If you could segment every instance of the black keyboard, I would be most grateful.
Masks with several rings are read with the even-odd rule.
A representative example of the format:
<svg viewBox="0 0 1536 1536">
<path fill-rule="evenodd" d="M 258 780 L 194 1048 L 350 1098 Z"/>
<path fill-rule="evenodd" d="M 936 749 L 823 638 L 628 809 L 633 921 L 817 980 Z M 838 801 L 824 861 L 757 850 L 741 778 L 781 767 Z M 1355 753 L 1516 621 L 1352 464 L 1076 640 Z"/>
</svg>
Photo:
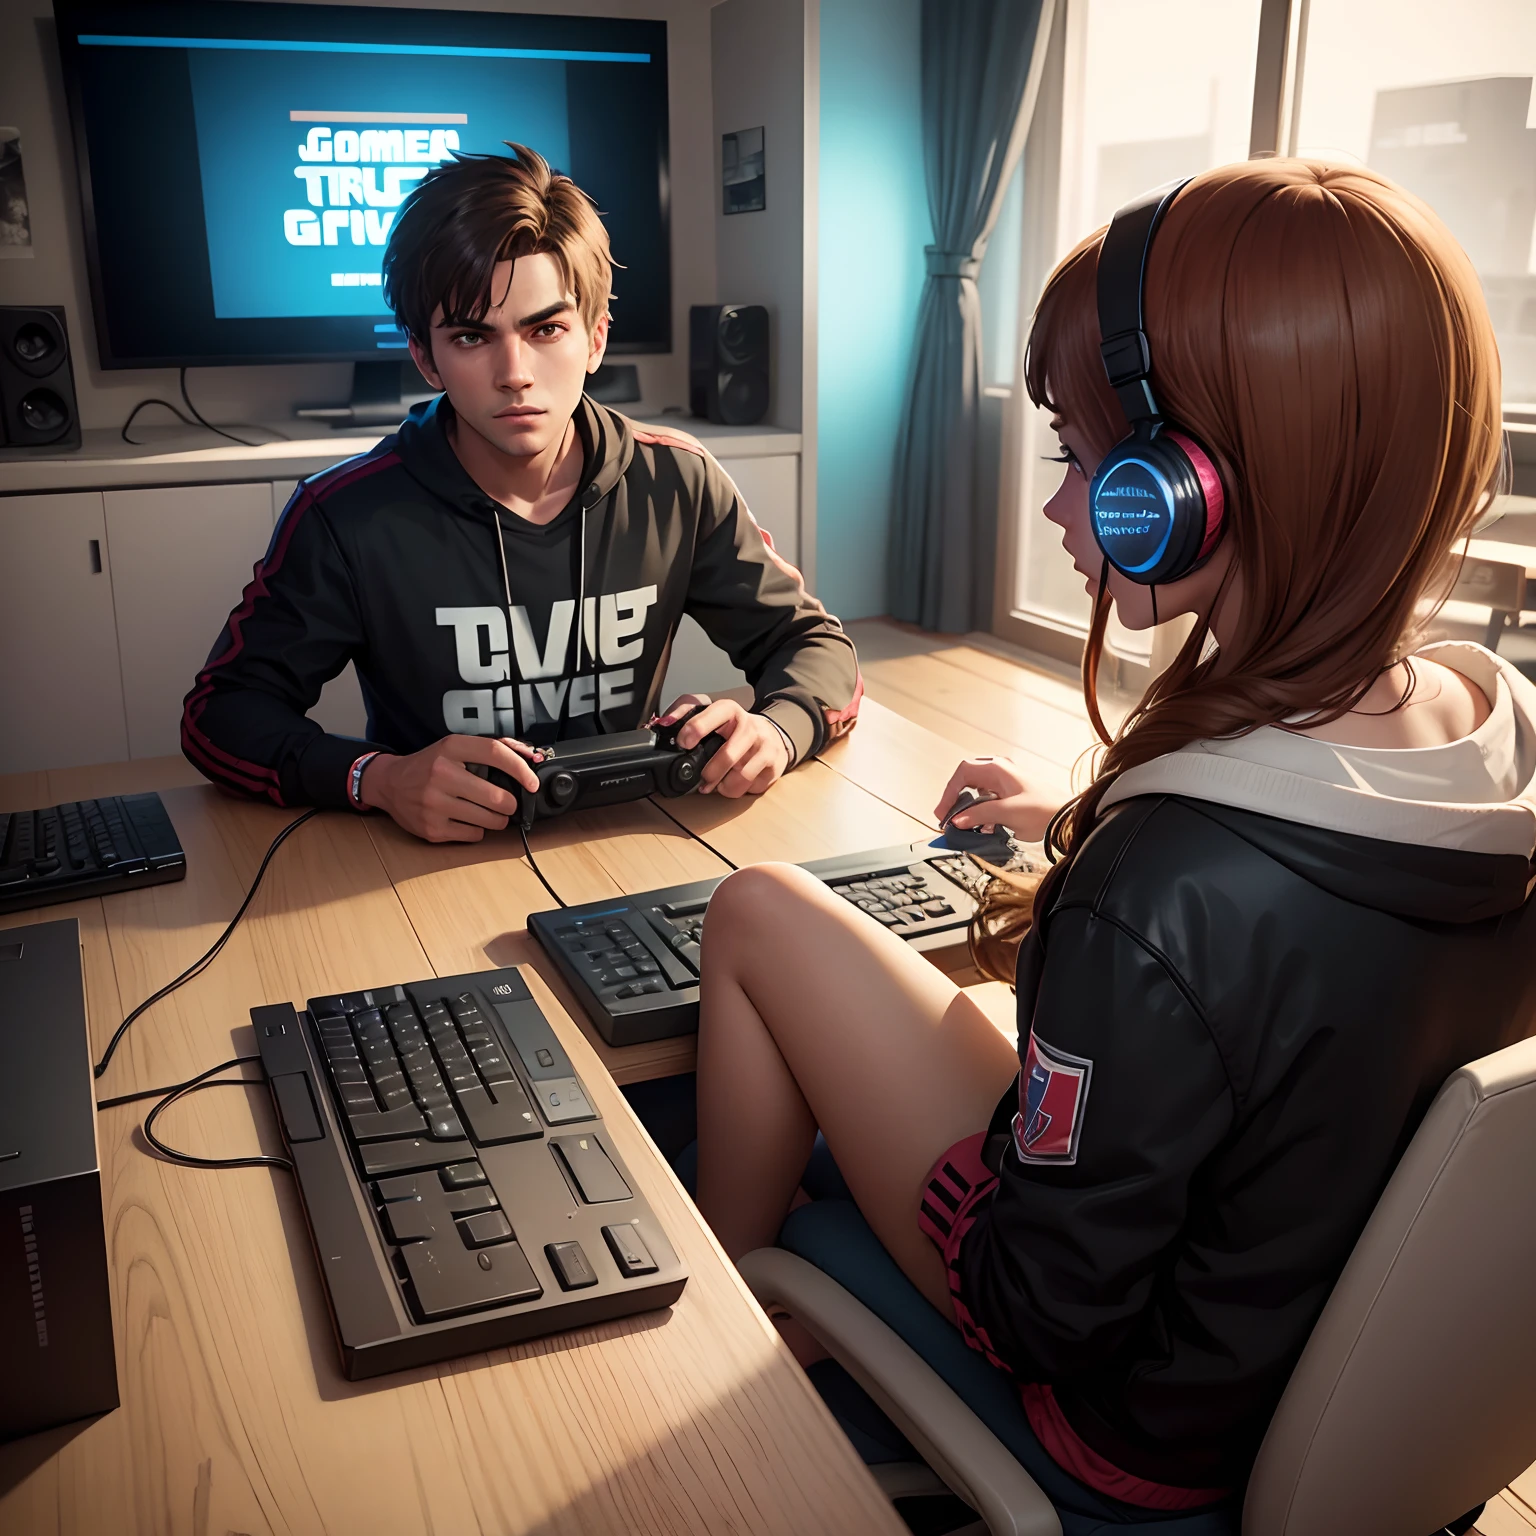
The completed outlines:
<svg viewBox="0 0 1536 1536">
<path fill-rule="evenodd" d="M 346 1376 L 355 1380 L 672 1304 L 684 1288 L 687 1274 L 611 1140 L 562 1046 L 516 969 L 507 969 L 311 999 L 303 1013 L 286 1004 L 252 1009 L 260 1052 L 297 1175 L 329 1299 Z"/>
<path fill-rule="evenodd" d="M 147 793 L 66 803 L 39 810 L 0 813 L 0 913 L 182 879 L 186 872 L 185 855 L 158 794 Z"/>
<path fill-rule="evenodd" d="M 632 1044 L 697 1031 L 700 940 L 707 904 L 723 876 L 631 896 L 531 914 L 527 923 L 605 1040 L 614 1045 Z M 922 950 L 958 943 L 977 907 L 970 890 L 979 883 L 976 865 L 939 839 L 808 862 L 802 866 L 854 905 Z M 1005 863 L 1011 851 L 1005 839 L 977 851 L 994 863 Z"/>
</svg>

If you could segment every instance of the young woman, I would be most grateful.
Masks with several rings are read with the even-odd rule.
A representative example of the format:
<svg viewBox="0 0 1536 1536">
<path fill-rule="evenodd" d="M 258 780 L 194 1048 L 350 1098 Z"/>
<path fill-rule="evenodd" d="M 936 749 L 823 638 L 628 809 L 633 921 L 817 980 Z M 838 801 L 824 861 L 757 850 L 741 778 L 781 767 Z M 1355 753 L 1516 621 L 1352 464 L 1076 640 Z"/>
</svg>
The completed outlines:
<svg viewBox="0 0 1536 1536">
<path fill-rule="evenodd" d="M 1089 524 L 1090 482 L 1129 424 L 1102 360 L 1096 283 L 1103 232 L 1083 242 L 1053 273 L 1035 317 L 1026 370 L 1032 399 L 1052 411 L 1067 471 L 1046 509 L 1096 601 L 1084 672 L 1088 710 L 1110 605 L 1131 629 L 1191 613 L 1191 638 L 1101 756 L 1091 786 L 1055 816 L 1006 760 L 962 763 L 940 803 L 967 785 L 999 796 L 967 820 L 999 821 L 1055 854 L 1018 959 L 1018 1052 L 952 983 L 882 928 L 794 868 L 760 865 L 729 877 L 712 900 L 705 933 L 699 1066 L 699 1205 L 732 1256 L 775 1240 L 820 1127 L 862 1214 L 906 1276 L 1019 1388 L 1031 1429 L 1057 1465 L 1127 1522 L 1218 1503 L 1241 1487 L 1291 1369 L 1392 1168 L 1449 1072 L 1536 1029 L 1536 904 L 1528 900 L 1536 829 L 1536 689 L 1503 660 L 1471 643 L 1413 649 L 1417 632 L 1454 577 L 1454 551 L 1487 506 L 1501 463 L 1499 360 L 1477 280 L 1466 258 L 1428 207 L 1369 171 L 1271 158 L 1196 177 L 1169 206 L 1145 260 L 1145 323 L 1157 406 L 1209 463 L 1210 539 L 1191 573 L 1151 587 L 1110 568 Z"/>
</svg>

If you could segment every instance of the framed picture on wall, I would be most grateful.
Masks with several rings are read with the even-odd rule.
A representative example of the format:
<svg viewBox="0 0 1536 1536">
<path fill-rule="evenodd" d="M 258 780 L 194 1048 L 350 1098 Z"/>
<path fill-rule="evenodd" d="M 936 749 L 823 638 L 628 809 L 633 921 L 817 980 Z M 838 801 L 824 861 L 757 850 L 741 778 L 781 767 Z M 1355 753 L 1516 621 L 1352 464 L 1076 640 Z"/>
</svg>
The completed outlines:
<svg viewBox="0 0 1536 1536">
<path fill-rule="evenodd" d="M 765 177 L 764 128 L 759 127 L 722 135 L 722 166 L 723 210 L 726 215 L 762 210 L 766 208 Z"/>
</svg>

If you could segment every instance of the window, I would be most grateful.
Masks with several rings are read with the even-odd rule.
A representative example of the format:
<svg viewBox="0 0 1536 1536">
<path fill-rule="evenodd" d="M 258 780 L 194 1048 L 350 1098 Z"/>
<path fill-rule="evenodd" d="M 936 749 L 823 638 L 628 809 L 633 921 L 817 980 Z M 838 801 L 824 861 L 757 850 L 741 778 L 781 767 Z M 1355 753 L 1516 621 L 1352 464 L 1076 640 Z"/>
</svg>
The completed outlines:
<svg viewBox="0 0 1536 1536">
<path fill-rule="evenodd" d="M 1050 270 L 1081 238 L 1108 222 L 1116 208 L 1141 191 L 1248 155 L 1261 0 L 1066 0 L 1058 5 L 1037 107 L 1024 157 L 1022 295 L 1023 327 Z M 1024 515 L 1004 520 L 1003 571 L 993 627 L 1008 638 L 1064 656 L 1076 654 L 1087 631 L 1090 603 L 1055 528 L 1037 515 L 1063 473 L 1041 456 L 1057 452 L 1047 417 L 1026 404 L 1014 417 L 1003 493 Z M 1126 632 L 1111 620 L 1110 652 L 1143 665 L 1151 658 L 1151 636 Z M 998 377 L 989 360 L 988 382 Z"/>
<path fill-rule="evenodd" d="M 1506 402 L 1536 402 L 1536 97 L 1536 5 L 1530 0 L 1464 0 L 1449 10 L 1440 0 L 1309 0 L 1299 41 L 1298 96 L 1286 148 L 1302 156 L 1364 163 L 1429 202 L 1467 252 L 1483 282 L 1500 349 Z"/>
</svg>

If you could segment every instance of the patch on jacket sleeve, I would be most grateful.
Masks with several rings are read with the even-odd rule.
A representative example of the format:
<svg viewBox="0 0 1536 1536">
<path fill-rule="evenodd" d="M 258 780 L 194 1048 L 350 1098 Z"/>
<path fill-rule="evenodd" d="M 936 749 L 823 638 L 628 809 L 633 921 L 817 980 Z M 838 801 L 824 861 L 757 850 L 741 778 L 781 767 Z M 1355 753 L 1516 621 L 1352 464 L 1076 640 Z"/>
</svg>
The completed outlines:
<svg viewBox="0 0 1536 1536">
<path fill-rule="evenodd" d="M 1022 1163 L 1069 1165 L 1075 1164 L 1094 1063 L 1088 1059 L 1074 1056 L 1044 1043 L 1031 1031 L 1019 1081 L 1019 1109 L 1012 1121 L 1014 1148 Z"/>
</svg>

